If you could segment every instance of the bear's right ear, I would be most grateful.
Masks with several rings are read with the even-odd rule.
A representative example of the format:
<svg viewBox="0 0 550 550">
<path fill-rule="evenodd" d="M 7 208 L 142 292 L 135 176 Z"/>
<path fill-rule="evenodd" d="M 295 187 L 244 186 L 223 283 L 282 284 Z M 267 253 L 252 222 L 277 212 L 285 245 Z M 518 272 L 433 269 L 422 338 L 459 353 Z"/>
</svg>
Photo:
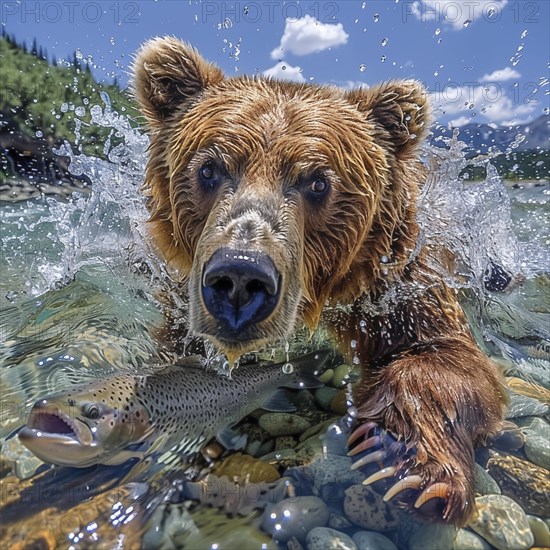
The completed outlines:
<svg viewBox="0 0 550 550">
<path fill-rule="evenodd" d="M 150 40 L 143 45 L 137 55 L 132 68 L 133 72 L 133 90 L 140 108 L 150 125 L 155 126 L 162 124 L 165 118 L 173 113 L 175 109 L 191 97 L 208 87 L 218 83 L 224 78 L 222 71 L 216 66 L 204 60 L 194 48 L 173 37 L 164 37 Z"/>
</svg>

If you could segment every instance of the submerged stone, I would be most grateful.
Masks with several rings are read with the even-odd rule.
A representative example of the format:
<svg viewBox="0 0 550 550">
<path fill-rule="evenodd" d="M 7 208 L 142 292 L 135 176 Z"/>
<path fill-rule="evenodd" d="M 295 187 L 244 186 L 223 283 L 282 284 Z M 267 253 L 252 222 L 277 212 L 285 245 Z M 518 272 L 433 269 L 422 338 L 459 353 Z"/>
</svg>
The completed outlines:
<svg viewBox="0 0 550 550">
<path fill-rule="evenodd" d="M 324 549 L 328 550 L 357 550 L 357 547 L 355 543 L 349 536 L 334 529 L 326 527 L 317 527 L 310 531 L 307 536 L 307 550 L 314 550 Z"/>
<path fill-rule="evenodd" d="M 490 544 L 481 537 L 475 533 L 466 529 L 459 529 L 457 533 L 456 537 L 453 543 L 452 550 L 491 550 Z"/>
<path fill-rule="evenodd" d="M 469 521 L 469 527 L 481 536 L 498 550 L 528 550 L 533 545 L 534 539 L 526 514 L 518 504 L 510 498 L 503 495 L 488 495 L 476 498 L 477 514 Z"/>
<path fill-rule="evenodd" d="M 512 393 L 510 396 L 510 402 L 507 414 L 506 415 L 507 418 L 517 418 L 527 416 L 544 416 L 550 412 L 550 407 L 534 398 Z"/>
<path fill-rule="evenodd" d="M 494 494 L 501 494 L 501 490 L 496 482 L 489 474 L 486 470 L 476 463 L 474 472 L 475 476 L 475 491 L 481 495 Z"/>
<path fill-rule="evenodd" d="M 511 455 L 497 455 L 490 458 L 487 467 L 490 474 L 497 482 L 501 488 L 502 494 L 510 497 L 521 504 L 524 510 L 528 513 L 543 517 L 550 517 L 550 503 L 548 495 L 550 495 L 550 472 L 545 469 L 530 462 Z"/>
<path fill-rule="evenodd" d="M 546 523 L 541 519 L 537 517 L 528 515 L 527 517 L 534 537 L 534 546 L 542 548 L 550 548 L 550 531 Z"/>
<path fill-rule="evenodd" d="M 507 377 L 507 383 L 510 389 L 515 393 L 536 399 L 545 404 L 550 405 L 550 391 L 542 386 L 535 383 L 526 381 L 516 377 Z"/>
<path fill-rule="evenodd" d="M 213 473 L 219 477 L 226 476 L 230 479 L 238 479 L 245 480 L 250 483 L 269 482 L 275 481 L 281 477 L 278 471 L 274 466 L 263 461 L 241 453 L 237 453 L 228 457 L 214 467 Z"/>
<path fill-rule="evenodd" d="M 378 495 L 371 487 L 361 484 L 351 486 L 345 491 L 344 510 L 346 515 L 349 520 L 356 525 L 365 529 L 386 532 L 394 529 L 397 525 L 397 517 L 395 512 L 390 505 L 384 502 L 381 495 Z"/>
<path fill-rule="evenodd" d="M 443 524 L 430 524 L 424 526 L 415 532 L 409 541 L 409 550 L 440 550 L 444 548 L 451 548 L 454 540 L 456 536 L 457 530 L 453 525 Z"/>
<path fill-rule="evenodd" d="M 315 527 L 322 527 L 326 525 L 330 514 L 329 510 L 325 503 L 319 498 L 314 496 L 305 496 L 286 499 L 266 509 L 262 517 L 261 528 L 275 539 L 281 542 L 286 542 L 294 537 L 301 542 L 305 541 L 308 533 Z"/>
<path fill-rule="evenodd" d="M 385 536 L 379 533 L 372 531 L 357 531 L 352 537 L 352 539 L 360 550 L 397 550 L 397 548 L 393 542 Z"/>
<path fill-rule="evenodd" d="M 540 422 L 532 422 L 530 426 L 523 429 L 526 439 L 524 450 L 527 457 L 530 461 L 537 465 L 550 470 L 550 426 L 543 419 L 538 419 Z"/>
</svg>

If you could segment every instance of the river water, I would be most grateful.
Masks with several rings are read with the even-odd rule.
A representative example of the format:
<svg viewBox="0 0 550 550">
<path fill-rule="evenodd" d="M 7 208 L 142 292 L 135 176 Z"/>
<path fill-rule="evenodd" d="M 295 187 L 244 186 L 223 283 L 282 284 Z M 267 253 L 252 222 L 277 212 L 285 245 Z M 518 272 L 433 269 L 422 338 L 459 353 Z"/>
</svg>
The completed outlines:
<svg viewBox="0 0 550 550">
<path fill-rule="evenodd" d="M 105 105 L 91 107 L 92 123 L 107 128 L 125 143 L 112 148 L 108 139 L 104 149 L 109 161 L 88 157 L 66 145 L 58 152 L 72 157 L 71 171 L 86 174 L 93 182 L 91 193 L 66 200 L 47 198 L 1 204 L 0 315 L 2 411 L 0 429 L 5 522 L 2 535 L 9 542 L 45 540 L 50 547 L 139 547 L 144 532 L 147 545 L 170 548 L 170 542 L 155 534 L 161 529 L 176 533 L 174 546 L 207 547 L 223 540 L 246 547 L 273 546 L 258 527 L 260 520 L 245 508 L 229 520 L 218 508 L 188 507 L 193 498 L 178 497 L 181 508 L 177 517 L 166 519 L 166 503 L 158 495 L 169 498 L 183 474 L 166 474 L 167 482 L 145 475 L 131 477 L 131 483 L 120 482 L 128 468 L 101 467 L 84 471 L 40 466 L 10 435 L 24 423 L 30 407 L 40 397 L 63 388 L 120 371 L 138 372 L 142 368 L 161 361 L 151 329 L 162 322 L 162 309 L 157 297 L 170 277 L 147 238 L 145 205 L 139 191 L 146 160 L 147 139 L 125 119 L 111 110 L 106 96 Z M 449 284 L 461 288 L 474 331 L 482 346 L 504 364 L 507 374 L 530 380 L 549 389 L 550 291 L 550 186 L 547 180 L 519 185 L 503 184 L 488 164 L 487 177 L 483 182 L 470 182 L 458 176 L 468 162 L 456 137 L 443 149 L 425 148 L 426 161 L 432 163 L 432 175 L 419 202 L 419 219 L 423 242 L 442 242 L 457 254 L 457 273 L 445 275 Z M 487 274 L 494 268 L 511 280 L 504 288 L 487 288 Z M 398 530 L 389 536 L 405 548 L 407 537 Z M 316 471 L 321 480 L 312 482 L 322 497 L 323 474 Z M 234 533 L 245 533 L 243 542 Z M 33 484 L 33 473 L 41 480 Z"/>
</svg>

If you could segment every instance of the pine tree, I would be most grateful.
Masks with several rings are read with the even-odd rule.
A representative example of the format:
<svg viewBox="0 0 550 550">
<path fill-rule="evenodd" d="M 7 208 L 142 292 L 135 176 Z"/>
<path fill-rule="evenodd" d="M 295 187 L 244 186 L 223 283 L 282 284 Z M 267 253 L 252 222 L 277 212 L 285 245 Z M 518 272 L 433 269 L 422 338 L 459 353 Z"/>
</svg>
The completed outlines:
<svg viewBox="0 0 550 550">
<path fill-rule="evenodd" d="M 38 49 L 36 37 L 33 40 L 31 54 L 35 56 L 39 55 L 38 54 Z"/>
</svg>

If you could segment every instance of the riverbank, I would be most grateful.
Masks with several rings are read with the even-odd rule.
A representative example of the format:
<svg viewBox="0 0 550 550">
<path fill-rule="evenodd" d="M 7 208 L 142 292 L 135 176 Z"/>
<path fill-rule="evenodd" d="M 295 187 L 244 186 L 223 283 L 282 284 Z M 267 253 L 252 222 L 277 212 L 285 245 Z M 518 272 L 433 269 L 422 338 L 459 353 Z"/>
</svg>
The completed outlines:
<svg viewBox="0 0 550 550">
<path fill-rule="evenodd" d="M 0 184 L 0 202 L 16 202 L 33 199 L 41 198 L 45 196 L 61 198 L 66 198 L 76 192 L 88 194 L 91 190 L 91 185 L 85 181 L 62 181 L 58 183 L 34 182 L 18 179 L 8 179 Z"/>
</svg>

